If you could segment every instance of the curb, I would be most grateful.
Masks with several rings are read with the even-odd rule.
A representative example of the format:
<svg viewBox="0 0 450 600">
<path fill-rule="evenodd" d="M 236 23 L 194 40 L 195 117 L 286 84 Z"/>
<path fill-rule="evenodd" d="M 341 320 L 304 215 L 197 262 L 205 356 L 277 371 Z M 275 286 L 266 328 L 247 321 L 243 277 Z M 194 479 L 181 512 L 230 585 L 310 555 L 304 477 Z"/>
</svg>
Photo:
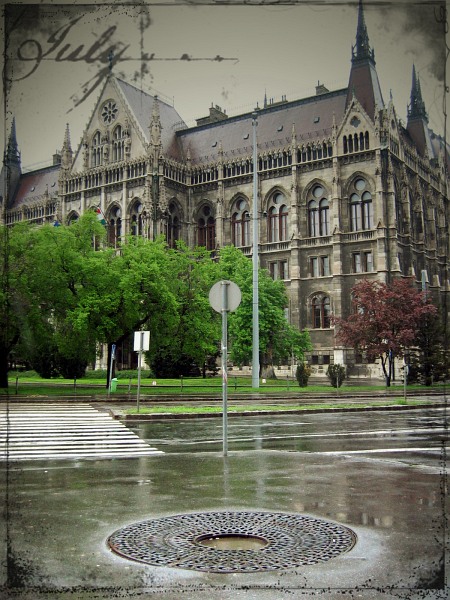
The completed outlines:
<svg viewBox="0 0 450 600">
<path fill-rule="evenodd" d="M 378 406 L 364 407 L 311 408 L 304 409 L 280 410 L 274 411 L 270 410 L 250 411 L 235 411 L 226 413 L 228 417 L 242 417 L 257 416 L 278 415 L 301 414 L 324 413 L 360 412 L 412 410 L 428 408 L 446 408 L 447 404 L 444 399 L 444 402 L 436 403 L 409 405 Z M 121 412 L 110 408 L 109 413 L 114 419 L 128 421 L 147 421 L 177 419 L 212 418 L 222 418 L 222 412 L 212 413 L 175 413 L 132 414 L 128 415 Z"/>
</svg>

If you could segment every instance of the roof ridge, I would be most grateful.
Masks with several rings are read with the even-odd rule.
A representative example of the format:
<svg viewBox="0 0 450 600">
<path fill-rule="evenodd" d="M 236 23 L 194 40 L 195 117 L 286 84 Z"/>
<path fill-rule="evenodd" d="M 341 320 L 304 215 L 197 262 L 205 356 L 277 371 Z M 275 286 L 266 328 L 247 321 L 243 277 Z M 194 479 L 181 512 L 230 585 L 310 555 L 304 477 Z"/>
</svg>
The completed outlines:
<svg viewBox="0 0 450 600">
<path fill-rule="evenodd" d="M 346 94 L 348 90 L 348 86 L 340 89 L 327 92 L 322 94 L 309 96 L 305 98 L 297 98 L 296 100 L 286 101 L 270 105 L 264 108 L 258 108 L 258 116 L 284 110 L 296 106 L 305 105 L 317 101 L 322 101 L 337 96 Z M 253 110 L 235 115 L 230 116 L 225 120 L 202 124 L 187 128 L 176 132 L 177 136 L 195 130 L 199 130 L 211 128 L 215 126 L 220 126 L 229 123 L 252 117 L 255 110 L 254 108 Z"/>
<path fill-rule="evenodd" d="M 118 77 L 114 77 L 119 84 L 123 84 L 148 97 L 149 98 L 153 99 L 157 98 L 159 102 L 171 108 L 175 108 L 174 107 L 166 101 L 162 99 L 160 95 L 156 94 L 152 95 L 151 93 L 147 92 L 141 88 L 138 87 Z"/>
</svg>

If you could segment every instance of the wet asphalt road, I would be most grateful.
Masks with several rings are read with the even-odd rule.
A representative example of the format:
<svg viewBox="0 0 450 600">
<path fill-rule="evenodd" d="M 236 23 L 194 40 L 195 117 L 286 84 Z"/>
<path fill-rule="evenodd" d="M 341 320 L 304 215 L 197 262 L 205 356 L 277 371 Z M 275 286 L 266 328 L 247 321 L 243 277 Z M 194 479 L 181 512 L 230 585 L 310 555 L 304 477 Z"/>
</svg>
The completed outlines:
<svg viewBox="0 0 450 600">
<path fill-rule="evenodd" d="M 165 454 L 131 459 L 36 461 L 11 464 L 2 471 L 2 489 L 6 490 L 2 535 L 11 542 L 2 557 L 2 584 L 8 573 L 15 589 L 0 591 L 0 598 L 131 598 L 254 599 L 303 598 L 320 597 L 329 599 L 448 598 L 442 563 L 447 545 L 445 516 L 448 510 L 446 450 L 448 439 L 446 411 L 442 409 L 413 410 L 230 418 L 228 422 L 228 457 L 222 455 L 222 419 L 171 420 L 128 424 L 131 429 Z M 300 568 L 249 574 L 217 574 L 139 564 L 110 553 L 105 541 L 113 531 L 136 521 L 186 513 L 224 510 L 299 513 L 340 523 L 352 529 L 358 537 L 353 550 L 329 561 Z"/>
</svg>

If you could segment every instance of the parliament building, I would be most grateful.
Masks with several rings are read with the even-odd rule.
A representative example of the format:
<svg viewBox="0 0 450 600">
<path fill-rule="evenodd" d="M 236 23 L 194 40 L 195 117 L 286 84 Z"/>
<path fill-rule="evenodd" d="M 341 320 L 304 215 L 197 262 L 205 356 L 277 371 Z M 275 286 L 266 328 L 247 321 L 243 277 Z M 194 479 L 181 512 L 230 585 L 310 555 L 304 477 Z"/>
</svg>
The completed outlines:
<svg viewBox="0 0 450 600">
<path fill-rule="evenodd" d="M 285 283 L 289 299 L 288 317 L 293 326 L 309 330 L 314 350 L 307 356 L 315 374 L 324 374 L 329 363 L 345 363 L 350 376 L 379 376 L 378 366 L 367 364 L 363 356 L 337 345 L 330 315 L 348 316 L 352 286 L 364 277 L 387 282 L 396 277 L 413 277 L 419 290 L 424 284 L 445 313 L 449 290 L 448 175 L 449 153 L 442 137 L 430 130 L 419 80 L 413 67 L 407 123 L 399 121 L 392 99 L 384 100 L 360 2 L 355 45 L 352 49 L 347 88 L 331 91 L 319 82 L 314 96 L 295 100 L 265 101 L 255 111 L 231 117 L 216 104 L 194 127 L 188 127 L 173 106 L 109 73 L 77 148 L 72 148 L 69 127 L 61 134 L 62 150 L 53 157 L 53 166 L 25 173 L 21 171 L 19 145 L 13 123 L 5 156 L 9 187 L 2 201 L 2 221 L 9 225 L 19 222 L 70 224 L 87 210 L 100 208 L 107 222 L 108 242 L 116 246 L 129 234 L 152 239 L 163 233 L 171 247 L 179 238 L 191 246 L 204 246 L 212 251 L 232 243 L 251 258 L 253 210 L 258 214 L 260 265 Z M 253 122 L 257 123 L 257 165 L 253 165 Z M 256 167 L 258 176 L 257 207 L 253 201 L 253 172 Z"/>
</svg>

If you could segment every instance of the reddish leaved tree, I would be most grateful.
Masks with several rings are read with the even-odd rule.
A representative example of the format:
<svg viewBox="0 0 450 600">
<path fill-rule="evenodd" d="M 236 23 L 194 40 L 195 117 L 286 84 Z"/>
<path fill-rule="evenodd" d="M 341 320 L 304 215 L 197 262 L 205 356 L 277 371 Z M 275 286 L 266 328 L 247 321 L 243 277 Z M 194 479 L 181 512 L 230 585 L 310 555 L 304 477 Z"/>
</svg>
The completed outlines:
<svg viewBox="0 0 450 600">
<path fill-rule="evenodd" d="M 420 321 L 427 315 L 436 314 L 437 310 L 430 300 L 424 293 L 417 290 L 410 279 L 394 279 L 389 285 L 378 281 L 365 280 L 356 284 L 352 289 L 352 314 L 347 318 L 332 318 L 336 328 L 336 339 L 340 344 L 365 352 L 369 360 L 380 359 L 387 386 L 390 385 L 393 373 L 394 358 L 403 356 L 414 345 Z"/>
</svg>

